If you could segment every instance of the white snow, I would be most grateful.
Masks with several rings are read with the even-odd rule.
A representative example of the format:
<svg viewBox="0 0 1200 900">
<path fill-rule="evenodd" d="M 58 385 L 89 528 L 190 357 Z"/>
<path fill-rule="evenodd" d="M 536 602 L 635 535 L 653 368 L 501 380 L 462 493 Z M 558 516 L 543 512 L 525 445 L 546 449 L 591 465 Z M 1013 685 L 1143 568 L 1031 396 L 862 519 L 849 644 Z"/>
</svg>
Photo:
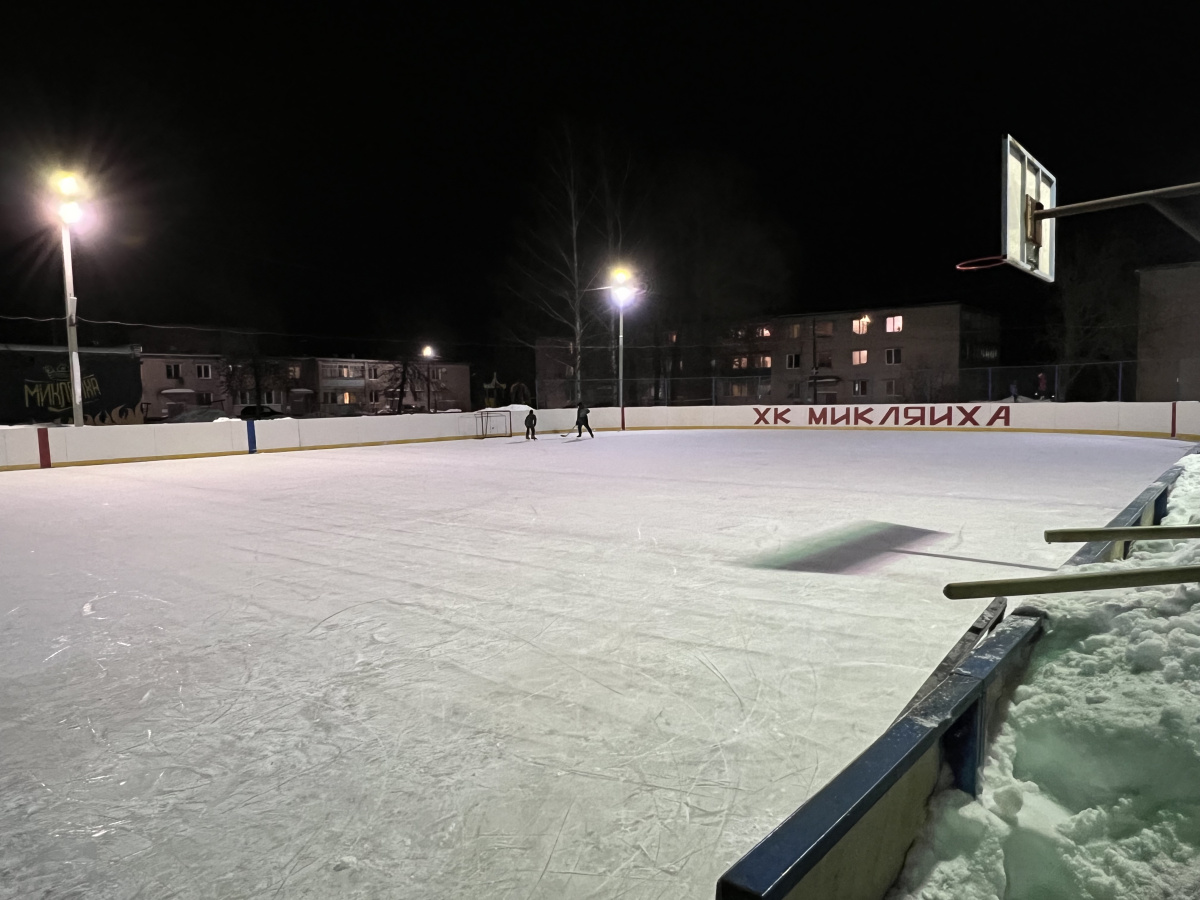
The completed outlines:
<svg viewBox="0 0 1200 900">
<path fill-rule="evenodd" d="M 1069 897 L 1084 900 L 1141 900 L 1200 896 L 1200 602 L 1200 588 L 1190 585 L 1051 595 L 1023 600 L 1050 613 L 1049 626 L 988 760 L 980 802 L 952 789 L 937 796 L 925 836 L 911 852 L 900 887 L 889 897 L 927 900 L 1001 898 Z M 1080 571 L 1200 564 L 1200 545 L 1195 541 L 1139 541 L 1128 560 L 1080 567 Z M 1200 524 L 1200 457 L 1190 455 L 1171 498 L 1165 524 Z"/>
<path fill-rule="evenodd" d="M 945 581 L 1027 574 L 1059 565 L 1075 548 L 1042 543 L 1043 528 L 1104 523 L 1187 449 L 1175 441 L 1074 435 L 760 431 L 603 433 L 599 438 L 467 441 L 11 472 L 0 474 L 0 897 L 338 897 L 651 898 L 710 897 L 722 871 L 879 736 L 986 603 L 943 600 Z M 868 519 L 943 533 L 848 574 L 823 574 L 750 565 Z M 1137 665 L 1160 663 L 1162 690 L 1182 691 L 1190 643 L 1149 613 L 1138 624 Z"/>
</svg>

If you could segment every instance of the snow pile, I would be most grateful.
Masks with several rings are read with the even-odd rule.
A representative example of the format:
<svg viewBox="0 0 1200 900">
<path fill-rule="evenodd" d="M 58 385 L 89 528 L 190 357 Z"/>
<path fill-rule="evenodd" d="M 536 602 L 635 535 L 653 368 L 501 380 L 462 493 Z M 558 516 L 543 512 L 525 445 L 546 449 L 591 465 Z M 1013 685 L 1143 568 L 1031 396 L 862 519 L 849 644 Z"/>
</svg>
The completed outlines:
<svg viewBox="0 0 1200 900">
<path fill-rule="evenodd" d="M 944 791 L 935 797 L 926 831 L 910 853 L 904 874 L 888 900 L 1069 897 L 1102 900 L 1198 896 L 1200 877 L 1200 587 L 1192 584 L 1105 592 L 1051 595 L 1028 600 L 1049 613 L 1048 631 L 1039 644 L 1025 683 L 1017 688 L 1008 717 L 990 751 L 979 803 L 960 791 Z M 1129 560 L 1081 567 L 1079 571 L 1200 564 L 1200 541 L 1156 541 L 1136 544 Z M 1200 524 L 1200 457 L 1188 456 L 1171 498 L 1166 524 Z"/>
</svg>

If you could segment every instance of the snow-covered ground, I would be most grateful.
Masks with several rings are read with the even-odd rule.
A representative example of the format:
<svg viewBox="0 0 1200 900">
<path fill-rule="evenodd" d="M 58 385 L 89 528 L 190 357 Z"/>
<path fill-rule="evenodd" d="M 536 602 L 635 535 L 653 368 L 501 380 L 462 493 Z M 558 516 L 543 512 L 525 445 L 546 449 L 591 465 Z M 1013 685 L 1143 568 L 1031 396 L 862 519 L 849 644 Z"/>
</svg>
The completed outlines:
<svg viewBox="0 0 1200 900">
<path fill-rule="evenodd" d="M 1042 543 L 1043 528 L 1102 524 L 1188 449 L 1178 442 L 1075 435 L 810 431 L 681 431 L 439 443 L 3 473 L 0 483 L 0 897 L 177 898 L 493 897 L 498 898 L 708 898 L 720 873 L 878 736 L 987 601 L 946 601 L 939 592 L 945 581 L 1032 574 L 1059 566 L 1075 547 Z M 936 533 L 843 571 L 804 571 L 806 563 L 871 531 L 869 520 Z"/>
<path fill-rule="evenodd" d="M 1200 588 L 1186 585 L 1058 594 L 1022 599 L 1048 612 L 1048 631 L 1039 643 L 1028 676 L 1015 692 L 1012 709 L 990 752 L 979 803 L 953 789 L 937 796 L 926 833 L 911 854 L 901 884 L 891 897 L 927 900 L 1032 900 L 1046 896 L 1092 900 L 1194 900 L 1200 896 Z M 1200 564 L 1200 542 L 1190 540 L 1137 542 L 1128 560 L 1080 567 L 1079 572 Z M 1171 497 L 1165 524 L 1200 524 L 1200 456 L 1189 456 Z"/>
</svg>

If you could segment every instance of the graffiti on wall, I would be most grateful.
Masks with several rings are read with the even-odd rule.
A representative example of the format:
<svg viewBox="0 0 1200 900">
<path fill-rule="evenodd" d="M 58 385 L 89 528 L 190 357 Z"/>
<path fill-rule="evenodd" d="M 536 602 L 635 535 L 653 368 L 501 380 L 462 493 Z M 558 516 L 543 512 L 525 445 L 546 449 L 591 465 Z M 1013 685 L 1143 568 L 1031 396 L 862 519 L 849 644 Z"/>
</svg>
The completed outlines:
<svg viewBox="0 0 1200 900">
<path fill-rule="evenodd" d="M 72 415 L 72 389 L 70 371 L 64 352 L 36 349 L 0 350 L 0 424 L 70 422 Z M 84 420 L 89 425 L 133 424 L 142 422 L 140 360 L 132 354 L 80 352 L 80 362 Z"/>
</svg>

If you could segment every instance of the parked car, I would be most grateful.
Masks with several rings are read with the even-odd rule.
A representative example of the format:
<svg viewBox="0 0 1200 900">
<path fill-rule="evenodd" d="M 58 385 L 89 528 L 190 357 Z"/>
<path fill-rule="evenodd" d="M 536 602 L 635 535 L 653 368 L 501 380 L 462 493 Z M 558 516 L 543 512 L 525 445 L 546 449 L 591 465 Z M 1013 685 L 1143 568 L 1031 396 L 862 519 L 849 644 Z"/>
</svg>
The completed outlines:
<svg viewBox="0 0 1200 900">
<path fill-rule="evenodd" d="M 281 413 L 268 406 L 262 405 L 251 405 L 243 408 L 239 414 L 240 418 L 244 420 L 257 419 L 266 419 L 282 417 Z"/>
<path fill-rule="evenodd" d="M 166 423 L 182 423 L 213 422 L 220 419 L 229 418 L 229 414 L 220 408 L 208 407 L 196 407 L 177 414 L 166 419 Z"/>
</svg>

